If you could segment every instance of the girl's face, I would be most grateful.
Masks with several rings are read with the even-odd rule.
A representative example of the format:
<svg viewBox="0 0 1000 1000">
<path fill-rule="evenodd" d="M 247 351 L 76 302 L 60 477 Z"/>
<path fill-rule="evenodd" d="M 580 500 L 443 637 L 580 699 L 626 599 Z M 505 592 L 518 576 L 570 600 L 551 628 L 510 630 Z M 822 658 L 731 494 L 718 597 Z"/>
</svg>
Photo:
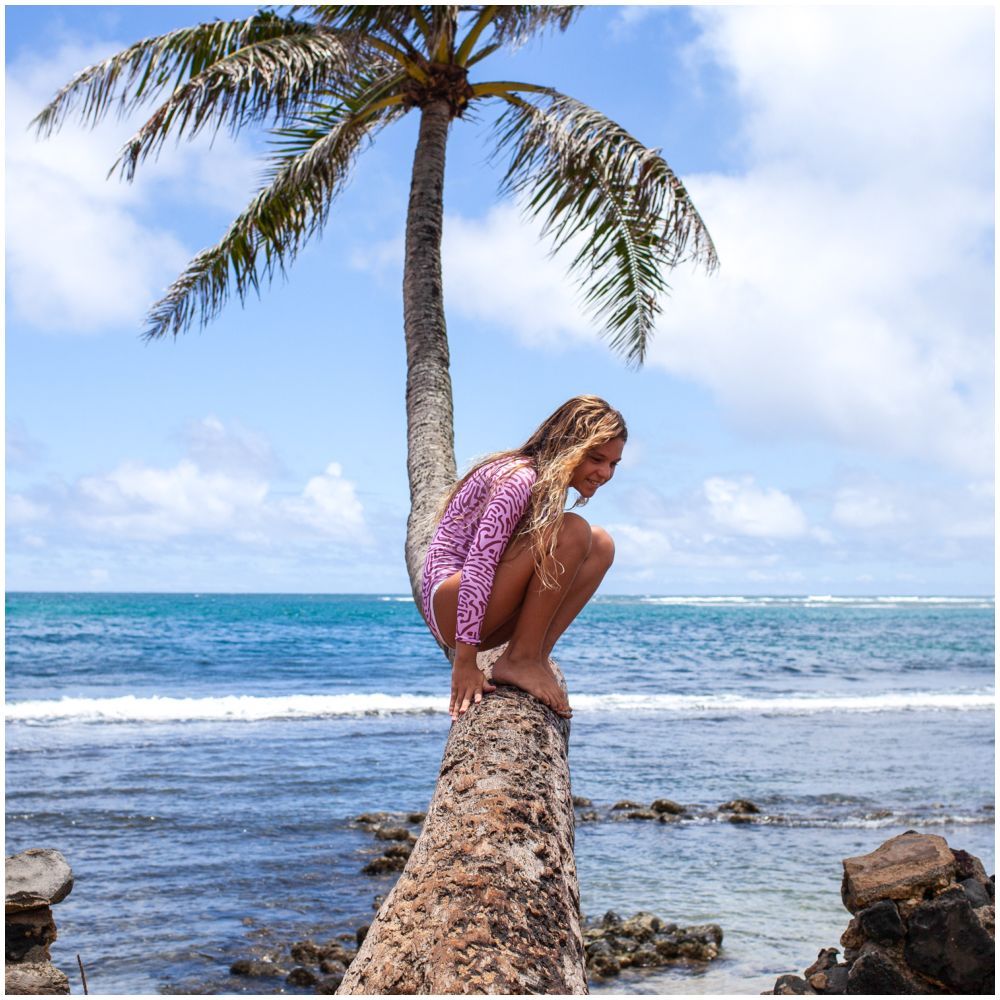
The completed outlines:
<svg viewBox="0 0 1000 1000">
<path fill-rule="evenodd" d="M 585 498 L 591 498 L 598 488 L 613 477 L 615 469 L 621 458 L 625 442 L 622 438 L 617 438 L 609 442 L 589 449 L 574 472 L 570 485 Z"/>
</svg>

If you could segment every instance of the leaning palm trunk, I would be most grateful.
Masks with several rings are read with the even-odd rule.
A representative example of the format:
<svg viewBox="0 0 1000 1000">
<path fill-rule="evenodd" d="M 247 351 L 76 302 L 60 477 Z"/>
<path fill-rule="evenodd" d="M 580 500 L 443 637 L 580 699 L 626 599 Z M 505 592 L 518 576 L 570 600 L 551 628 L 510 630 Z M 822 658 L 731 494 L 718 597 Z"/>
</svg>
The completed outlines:
<svg viewBox="0 0 1000 1000">
<path fill-rule="evenodd" d="M 423 560 L 433 527 L 433 514 L 438 498 L 455 480 L 452 391 L 443 297 L 441 254 L 445 152 L 451 112 L 446 100 L 432 101 L 422 109 L 419 136 L 414 159 L 407 221 L 403 288 L 407 370 L 406 403 L 408 447 L 407 463 L 411 502 L 405 550 L 407 568 L 414 597 L 419 603 Z"/>
<path fill-rule="evenodd" d="M 385 899 L 337 994 L 586 994 L 585 956 L 580 926 L 579 893 L 573 850 L 574 821 L 567 756 L 569 724 L 522 690 L 502 685 L 453 725 L 422 832 L 396 885 Z"/>
</svg>

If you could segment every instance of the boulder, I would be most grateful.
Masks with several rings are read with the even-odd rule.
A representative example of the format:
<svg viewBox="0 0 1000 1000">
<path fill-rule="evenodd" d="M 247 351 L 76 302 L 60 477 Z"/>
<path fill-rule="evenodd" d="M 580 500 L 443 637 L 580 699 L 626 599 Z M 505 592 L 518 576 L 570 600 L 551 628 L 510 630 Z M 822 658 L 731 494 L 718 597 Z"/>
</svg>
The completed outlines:
<svg viewBox="0 0 1000 1000">
<path fill-rule="evenodd" d="M 292 969 L 288 974 L 286 981 L 289 985 L 300 986 L 311 986 L 317 984 L 318 978 L 312 971 L 304 967 L 300 966 Z"/>
<path fill-rule="evenodd" d="M 868 855 L 845 859 L 842 899 L 853 915 L 840 940 L 844 950 L 844 963 L 837 962 L 837 949 L 823 949 L 812 966 L 805 970 L 805 982 L 794 976 L 780 976 L 772 994 L 804 993 L 870 995 L 901 994 L 992 994 L 994 982 L 995 909 L 993 904 L 994 878 L 988 878 L 980 861 L 966 852 L 952 851 L 942 837 L 908 832 L 887 841 Z"/>
<path fill-rule="evenodd" d="M 686 812 L 685 807 L 674 801 L 669 799 L 662 798 L 654 801 L 649 807 L 656 813 L 661 813 L 680 814 Z"/>
<path fill-rule="evenodd" d="M 8 964 L 5 968 L 5 993 L 9 995 L 61 995 L 70 993 L 69 983 L 66 975 L 46 961 L 44 962 L 28 962 Z"/>
<path fill-rule="evenodd" d="M 415 842 L 417 838 L 413 833 L 404 827 L 396 826 L 379 826 L 374 833 L 376 839 L 385 840 L 404 841 Z"/>
<path fill-rule="evenodd" d="M 13 913 L 6 917 L 5 955 L 7 962 L 28 961 L 47 961 L 49 956 L 48 947 L 56 938 L 56 928 L 50 908 L 46 906 Z"/>
<path fill-rule="evenodd" d="M 759 807 L 750 800 L 742 799 L 733 799 L 719 806 L 719 811 L 725 811 L 737 813 L 752 814 L 761 812 Z"/>
<path fill-rule="evenodd" d="M 943 837 L 909 831 L 887 841 L 874 851 L 866 855 L 844 859 L 843 863 L 842 900 L 849 911 L 855 913 L 881 899 L 905 900 L 920 896 L 929 891 L 933 893 L 947 886 L 956 872 L 956 859 Z"/>
<path fill-rule="evenodd" d="M 845 993 L 854 995 L 891 994 L 921 994 L 932 992 L 906 969 L 905 965 L 890 952 L 873 943 L 865 943 L 859 956 L 850 967 L 847 977 Z"/>
<path fill-rule="evenodd" d="M 928 977 L 943 983 L 954 993 L 973 993 L 992 992 L 994 965 L 994 938 L 978 919 L 977 914 L 963 891 L 957 887 L 923 903 L 910 915 L 903 955 L 910 967 Z"/>
<path fill-rule="evenodd" d="M 861 935 L 865 938 L 879 942 L 887 943 L 902 940 L 905 934 L 905 929 L 895 902 L 889 899 L 884 899 L 863 910 L 858 915 Z"/>
<path fill-rule="evenodd" d="M 6 885 L 6 914 L 55 904 L 64 899 L 73 888 L 73 877 L 70 867 L 60 852 L 52 849 L 28 849 L 6 859 L 5 881 Z"/>
</svg>

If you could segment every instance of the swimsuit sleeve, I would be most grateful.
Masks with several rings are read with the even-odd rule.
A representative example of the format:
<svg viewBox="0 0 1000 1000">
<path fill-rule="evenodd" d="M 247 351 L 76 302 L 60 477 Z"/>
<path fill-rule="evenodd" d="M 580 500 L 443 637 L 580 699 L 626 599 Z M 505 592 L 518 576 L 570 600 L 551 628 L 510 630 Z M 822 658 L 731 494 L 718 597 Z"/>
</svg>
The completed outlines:
<svg viewBox="0 0 1000 1000">
<path fill-rule="evenodd" d="M 485 509 L 463 567 L 457 607 L 456 642 L 478 645 L 481 638 L 480 632 L 498 563 L 515 529 L 528 507 L 532 486 L 536 477 L 535 470 L 529 466 L 521 468 L 503 478 L 495 487 Z"/>
</svg>

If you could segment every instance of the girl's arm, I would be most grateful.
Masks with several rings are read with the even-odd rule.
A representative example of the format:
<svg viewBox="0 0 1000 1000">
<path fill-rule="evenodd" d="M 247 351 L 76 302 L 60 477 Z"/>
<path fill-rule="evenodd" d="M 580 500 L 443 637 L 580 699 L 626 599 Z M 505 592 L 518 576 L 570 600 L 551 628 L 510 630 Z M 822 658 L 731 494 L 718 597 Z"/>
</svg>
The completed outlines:
<svg viewBox="0 0 1000 1000">
<path fill-rule="evenodd" d="M 529 466 L 524 466 L 507 475 L 496 485 L 483 513 L 477 532 L 464 563 L 458 598 L 456 632 L 456 656 L 466 660 L 470 657 L 474 660 L 481 637 L 481 627 L 491 592 L 497 565 L 517 525 L 527 509 L 536 475 L 535 470 Z"/>
</svg>

